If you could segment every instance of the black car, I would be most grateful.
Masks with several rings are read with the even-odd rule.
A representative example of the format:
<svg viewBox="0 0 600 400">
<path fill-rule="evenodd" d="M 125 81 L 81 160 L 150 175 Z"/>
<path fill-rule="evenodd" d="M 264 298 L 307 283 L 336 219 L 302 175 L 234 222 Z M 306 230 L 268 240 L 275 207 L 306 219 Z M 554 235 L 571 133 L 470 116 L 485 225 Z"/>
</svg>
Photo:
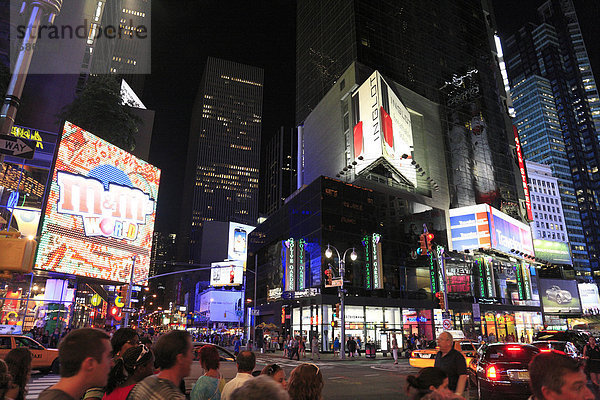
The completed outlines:
<svg viewBox="0 0 600 400">
<path fill-rule="evenodd" d="M 540 349 L 531 345 L 519 343 L 495 343 L 482 346 L 478 351 L 478 358 L 472 360 L 473 365 L 469 369 L 472 380 L 476 386 L 479 400 L 485 400 L 498 398 L 505 399 L 527 399 L 530 395 L 528 364 L 535 355 L 540 353 Z"/>
<path fill-rule="evenodd" d="M 570 330 L 561 331 L 553 330 L 544 330 L 537 333 L 534 338 L 535 341 L 562 341 L 569 342 L 573 343 L 581 354 L 585 345 L 587 344 L 589 336 L 588 334 L 582 331 Z"/>
</svg>

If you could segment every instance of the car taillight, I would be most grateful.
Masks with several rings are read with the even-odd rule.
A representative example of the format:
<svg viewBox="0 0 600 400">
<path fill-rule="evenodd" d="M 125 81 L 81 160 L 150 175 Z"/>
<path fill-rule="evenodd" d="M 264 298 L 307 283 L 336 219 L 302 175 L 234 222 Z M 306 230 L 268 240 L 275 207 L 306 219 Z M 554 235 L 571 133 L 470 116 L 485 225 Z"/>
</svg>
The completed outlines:
<svg viewBox="0 0 600 400">
<path fill-rule="evenodd" d="M 509 346 L 507 349 L 507 351 L 521 351 L 522 349 L 523 348 L 515 346 L 511 347 Z"/>
<path fill-rule="evenodd" d="M 550 352 L 553 350 L 549 349 L 540 349 L 541 352 L 545 352 L 546 354 L 546 352 Z"/>
<path fill-rule="evenodd" d="M 414 350 L 411 354 L 411 358 L 417 358 L 418 356 L 418 352 L 417 354 Z"/>
<path fill-rule="evenodd" d="M 495 366 L 494 365 L 490 365 L 486 371 L 486 378 L 493 380 L 498 379 L 499 373 L 499 372 Z"/>
</svg>

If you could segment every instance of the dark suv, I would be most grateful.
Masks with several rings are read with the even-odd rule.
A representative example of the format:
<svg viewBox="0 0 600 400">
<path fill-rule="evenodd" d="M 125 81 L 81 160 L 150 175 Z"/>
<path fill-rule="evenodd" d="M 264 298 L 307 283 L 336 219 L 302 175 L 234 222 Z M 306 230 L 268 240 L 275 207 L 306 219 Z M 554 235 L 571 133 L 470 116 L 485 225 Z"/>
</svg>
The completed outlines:
<svg viewBox="0 0 600 400">
<path fill-rule="evenodd" d="M 497 343 L 484 345 L 478 350 L 478 358 L 471 361 L 473 365 L 469 369 L 473 382 L 475 382 L 479 399 L 484 400 L 500 398 L 505 399 L 527 399 L 530 395 L 528 364 L 535 355 L 540 353 L 540 349 L 531 345 L 519 343 Z"/>
</svg>

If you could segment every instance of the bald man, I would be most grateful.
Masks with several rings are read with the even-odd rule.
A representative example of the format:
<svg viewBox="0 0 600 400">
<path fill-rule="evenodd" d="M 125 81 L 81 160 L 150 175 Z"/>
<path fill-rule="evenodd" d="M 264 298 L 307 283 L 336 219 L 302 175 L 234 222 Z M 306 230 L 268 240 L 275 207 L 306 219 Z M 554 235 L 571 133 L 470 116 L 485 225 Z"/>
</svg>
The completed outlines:
<svg viewBox="0 0 600 400">
<path fill-rule="evenodd" d="M 461 397 L 465 389 L 468 378 L 468 373 L 466 364 L 466 360 L 462 353 L 454 349 L 454 340 L 452 335 L 448 332 L 444 331 L 439 335 L 438 340 L 439 351 L 436 356 L 434 366 L 442 369 L 447 374 L 449 382 L 447 387 Z"/>
</svg>

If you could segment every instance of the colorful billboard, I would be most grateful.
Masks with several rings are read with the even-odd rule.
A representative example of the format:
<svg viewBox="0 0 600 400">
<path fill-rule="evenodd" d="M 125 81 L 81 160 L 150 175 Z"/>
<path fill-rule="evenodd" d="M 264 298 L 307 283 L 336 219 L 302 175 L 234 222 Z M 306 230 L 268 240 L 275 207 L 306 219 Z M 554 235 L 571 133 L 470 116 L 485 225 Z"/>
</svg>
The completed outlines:
<svg viewBox="0 0 600 400">
<path fill-rule="evenodd" d="M 539 294 L 542 301 L 542 306 L 545 313 L 576 314 L 581 312 L 581 305 L 579 297 L 577 281 L 573 280 L 545 279 L 539 279 Z"/>
<path fill-rule="evenodd" d="M 522 182 L 522 186 L 524 191 L 526 212 L 527 212 L 527 219 L 532 222 L 533 218 L 532 208 L 527 179 L 526 167 L 525 164 L 521 149 L 521 145 L 520 142 L 517 128 L 513 124 L 513 130 L 515 142 L 517 158 L 518 163 Z"/>
<path fill-rule="evenodd" d="M 512 249 L 534 256 L 533 243 L 529 226 L 501 212 L 486 204 L 450 209 L 450 229 L 453 249 L 459 251 L 483 248 L 488 249 L 492 248 L 510 254 Z"/>
<path fill-rule="evenodd" d="M 248 235 L 256 228 L 249 225 L 231 222 L 229 224 L 228 260 L 238 260 L 246 262 L 247 254 L 247 243 Z"/>
<path fill-rule="evenodd" d="M 43 222 L 35 267 L 44 270 L 119 282 L 128 282 L 135 257 L 134 281 L 147 279 L 149 266 L 157 198 L 160 178 L 160 170 L 102 139 L 66 121 L 60 143 Z"/>
<path fill-rule="evenodd" d="M 210 286 L 234 286 L 243 284 L 243 269 L 244 261 L 228 261 L 226 262 L 221 262 L 211 263 L 211 267 Z"/>
<path fill-rule="evenodd" d="M 385 158 L 411 185 L 417 186 L 417 177 L 416 170 L 412 164 L 413 140 L 410 115 L 407 109 L 394 92 L 376 70 L 357 90 L 352 97 L 354 122 L 353 135 L 353 147 L 357 173 L 370 165 L 381 157 Z"/>
<path fill-rule="evenodd" d="M 550 263 L 561 264 L 567 264 L 572 265 L 570 250 L 568 243 L 567 243 L 537 239 L 533 240 L 535 252 L 535 256 Z"/>
</svg>

